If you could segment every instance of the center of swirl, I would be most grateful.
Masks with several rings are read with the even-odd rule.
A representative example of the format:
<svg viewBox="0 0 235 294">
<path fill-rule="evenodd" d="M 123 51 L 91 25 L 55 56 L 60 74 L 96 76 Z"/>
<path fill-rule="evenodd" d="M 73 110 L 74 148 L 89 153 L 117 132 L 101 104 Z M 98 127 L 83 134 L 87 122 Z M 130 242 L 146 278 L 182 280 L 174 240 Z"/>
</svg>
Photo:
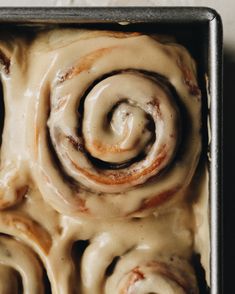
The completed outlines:
<svg viewBox="0 0 235 294">
<path fill-rule="evenodd" d="M 122 73 L 106 78 L 95 86 L 86 97 L 84 107 L 83 134 L 86 148 L 93 157 L 106 162 L 121 164 L 132 160 L 138 157 L 142 158 L 147 154 L 155 138 L 155 124 L 147 103 L 158 104 L 157 99 L 153 100 L 153 95 L 157 95 L 156 84 L 151 80 L 140 75 L 127 73 Z"/>
<path fill-rule="evenodd" d="M 86 128 L 84 135 L 86 147 L 92 156 L 111 163 L 123 163 L 128 161 L 137 156 L 141 153 L 145 153 L 145 149 L 149 146 L 153 136 L 154 128 L 150 131 L 150 118 L 147 116 L 145 111 L 141 109 L 138 105 L 132 104 L 128 101 L 124 100 L 119 102 L 106 113 L 106 103 L 110 103 L 107 101 L 102 101 L 100 105 L 102 112 L 97 116 L 96 112 L 89 115 L 93 115 L 90 120 L 86 119 L 84 122 L 84 128 Z M 89 99 L 93 96 L 89 94 L 88 103 L 89 104 Z"/>
</svg>

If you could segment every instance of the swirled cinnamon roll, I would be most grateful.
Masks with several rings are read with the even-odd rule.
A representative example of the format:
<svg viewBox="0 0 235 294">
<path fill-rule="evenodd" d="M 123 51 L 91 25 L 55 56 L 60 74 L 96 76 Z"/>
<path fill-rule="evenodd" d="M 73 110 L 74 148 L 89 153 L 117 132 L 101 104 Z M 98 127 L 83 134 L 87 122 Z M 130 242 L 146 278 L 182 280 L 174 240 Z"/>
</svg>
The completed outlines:
<svg viewBox="0 0 235 294">
<path fill-rule="evenodd" d="M 32 157 L 35 163 L 33 167 L 36 180 L 44 197 L 57 210 L 68 215 L 77 215 L 84 213 L 93 216 L 116 216 L 145 215 L 160 205 L 183 194 L 185 188 L 189 185 L 197 165 L 201 147 L 200 138 L 200 91 L 197 84 L 195 66 L 194 62 L 186 50 L 178 45 L 160 43 L 150 36 L 137 34 L 119 34 L 102 31 L 94 33 L 83 31 L 75 34 L 71 33 L 68 39 L 63 40 L 63 45 L 53 42 L 48 34 L 43 45 L 37 43 L 33 46 L 29 60 L 30 67 L 29 74 L 30 86 L 27 90 L 28 99 L 28 133 L 33 135 L 29 141 Z M 37 71 L 37 80 L 32 74 Z M 46 60 L 43 64 L 40 59 Z"/>
<path fill-rule="evenodd" d="M 132 294 L 138 294 L 151 293 L 164 294 L 169 293 L 176 294 L 199 293 L 198 290 L 196 280 L 192 268 L 186 263 L 182 261 L 176 263 L 176 266 L 173 262 L 169 263 L 165 263 L 161 261 L 150 261 L 132 268 L 129 272 L 123 272 L 123 270 L 117 274 L 110 278 L 110 281 L 108 281 L 105 293 Z M 119 277 L 121 273 L 123 276 Z"/>
<path fill-rule="evenodd" d="M 0 293 L 5 294 L 15 294 L 21 292 L 28 294 L 34 293 L 41 294 L 44 294 L 43 279 L 41 267 L 36 257 L 31 250 L 14 240 L 6 237 L 1 236 L 0 241 Z"/>
<path fill-rule="evenodd" d="M 201 223 L 194 220 L 192 200 L 197 198 L 192 193 L 192 182 L 198 163 L 201 151 L 201 93 L 198 87 L 195 62 L 186 49 L 179 45 L 162 41 L 154 36 L 138 33 L 69 29 L 37 30 L 33 28 L 29 37 L 23 34 L 12 37 L 0 37 L 0 70 L 3 88 L 5 115 L 1 148 L 0 189 L 0 293 L 47 293 L 60 294 L 81 293 L 85 294 L 178 293 L 199 293 L 196 275 L 191 265 L 195 242 L 200 251 L 200 243 L 194 234 L 198 230 L 202 239 Z M 200 207 L 194 206 L 197 213 Z"/>
</svg>

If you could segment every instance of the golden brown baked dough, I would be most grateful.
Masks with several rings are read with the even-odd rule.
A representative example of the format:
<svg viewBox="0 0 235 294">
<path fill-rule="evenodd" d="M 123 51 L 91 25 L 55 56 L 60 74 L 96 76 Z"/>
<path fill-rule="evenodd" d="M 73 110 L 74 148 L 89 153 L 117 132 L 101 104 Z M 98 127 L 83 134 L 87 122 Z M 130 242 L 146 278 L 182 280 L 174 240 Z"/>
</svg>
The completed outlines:
<svg viewBox="0 0 235 294">
<path fill-rule="evenodd" d="M 185 48 L 173 43 L 162 43 L 150 36 L 137 33 L 125 33 L 71 29 L 35 31 L 33 37 L 15 35 L 3 37 L 0 43 L 1 73 L 4 94 L 5 116 L 1 155 L 0 204 L 0 242 L 8 249 L 17 245 L 24 254 L 20 260 L 14 253 L 10 258 L 0 253 L 1 293 L 17 293 L 17 287 L 23 287 L 24 293 L 44 293 L 43 271 L 47 273 L 52 293 L 98 293 L 198 293 L 196 277 L 190 262 L 194 253 L 195 223 L 189 188 L 196 170 L 201 150 L 201 94 L 197 84 L 195 63 Z M 25 277 L 23 273 L 32 255 L 32 261 L 29 277 Z M 9 291 L 7 280 L 12 281 Z"/>
</svg>

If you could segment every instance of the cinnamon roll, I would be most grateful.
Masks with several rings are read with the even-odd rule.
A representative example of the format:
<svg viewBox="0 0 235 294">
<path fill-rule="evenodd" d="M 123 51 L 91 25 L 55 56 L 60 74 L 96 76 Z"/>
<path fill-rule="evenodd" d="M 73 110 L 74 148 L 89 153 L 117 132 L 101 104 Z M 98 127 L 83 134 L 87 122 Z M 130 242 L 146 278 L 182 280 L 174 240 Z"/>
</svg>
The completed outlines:
<svg viewBox="0 0 235 294">
<path fill-rule="evenodd" d="M 81 293 L 85 294 L 178 293 L 199 293 L 196 274 L 191 264 L 195 248 L 200 252 L 201 247 L 195 235 L 196 230 L 200 231 L 200 239 L 204 233 L 192 212 L 201 208 L 191 202 L 198 197 L 192 195 L 192 183 L 201 153 L 201 94 L 197 81 L 196 65 L 189 53 L 184 47 L 151 35 L 135 33 L 73 29 L 29 29 L 29 36 L 15 32 L 15 36 L 4 33 L 0 39 L 0 68 L 5 114 L 1 149 L 0 190 L 0 293 L 47 293 L 60 294 Z M 203 266 L 207 260 L 203 256 Z"/>
<path fill-rule="evenodd" d="M 195 63 L 186 50 L 178 45 L 160 43 L 150 36 L 137 34 L 112 34 L 105 32 L 90 33 L 85 31 L 75 34 L 72 43 L 70 34 L 69 42 L 65 39 L 62 47 L 53 43 L 47 35 L 48 47 L 44 48 L 36 44 L 31 48 L 32 56 L 29 61 L 30 69 L 37 72 L 36 82 L 32 71 L 28 73 L 30 86 L 27 90 L 29 96 L 28 113 L 28 133 L 33 135 L 29 141 L 35 178 L 44 198 L 59 212 L 75 216 L 83 213 L 96 217 L 115 216 L 146 215 L 160 205 L 184 193 L 185 188 L 189 185 L 197 165 L 201 147 L 200 138 L 200 113 L 201 109 L 200 94 L 196 79 Z M 46 60 L 42 64 L 41 59 Z"/>
<path fill-rule="evenodd" d="M 183 261 L 178 261 L 176 266 L 173 262 L 169 263 L 165 263 L 161 261 L 150 261 L 132 268 L 129 272 L 125 272 L 121 271 L 115 277 L 111 277 L 107 284 L 105 293 L 131 294 L 154 293 L 161 294 L 170 293 L 174 294 L 199 293 L 198 290 L 196 281 L 195 276 L 192 269 L 188 264 Z M 123 276 L 119 277 L 121 273 Z"/>
<path fill-rule="evenodd" d="M 39 261 L 30 249 L 16 241 L 5 236 L 1 236 L 0 241 L 0 293 L 5 294 L 16 294 L 22 291 L 26 294 L 32 294 L 30 293 L 40 294 L 44 293 L 43 281 L 43 277 L 41 267 Z"/>
</svg>

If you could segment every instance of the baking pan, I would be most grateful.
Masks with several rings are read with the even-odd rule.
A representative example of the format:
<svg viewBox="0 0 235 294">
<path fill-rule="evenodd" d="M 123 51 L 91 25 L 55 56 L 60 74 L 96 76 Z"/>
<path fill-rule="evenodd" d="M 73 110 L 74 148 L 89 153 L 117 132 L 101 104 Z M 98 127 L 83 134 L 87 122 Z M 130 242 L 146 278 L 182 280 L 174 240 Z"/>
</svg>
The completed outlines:
<svg viewBox="0 0 235 294">
<path fill-rule="evenodd" d="M 209 127 L 211 136 L 207 137 L 207 130 L 203 135 L 207 142 L 209 141 L 210 167 L 210 203 L 211 245 L 211 294 L 219 294 L 223 293 L 222 278 L 222 201 L 222 156 L 221 152 L 222 148 L 222 26 L 220 16 L 213 10 L 209 8 L 199 7 L 138 7 L 82 8 L 25 8 L 21 8 L 1 8 L 0 13 L 0 25 L 7 28 L 24 25 L 56 24 L 64 26 L 72 26 L 97 28 L 101 29 L 106 28 L 114 30 L 142 31 L 153 33 L 175 35 L 178 41 L 187 47 L 197 62 L 199 71 L 199 83 L 204 97 L 209 97 L 208 101 L 203 104 L 203 124 L 207 126 L 208 108 L 209 110 Z M 205 81 L 205 76 L 208 76 L 208 85 Z"/>
</svg>

